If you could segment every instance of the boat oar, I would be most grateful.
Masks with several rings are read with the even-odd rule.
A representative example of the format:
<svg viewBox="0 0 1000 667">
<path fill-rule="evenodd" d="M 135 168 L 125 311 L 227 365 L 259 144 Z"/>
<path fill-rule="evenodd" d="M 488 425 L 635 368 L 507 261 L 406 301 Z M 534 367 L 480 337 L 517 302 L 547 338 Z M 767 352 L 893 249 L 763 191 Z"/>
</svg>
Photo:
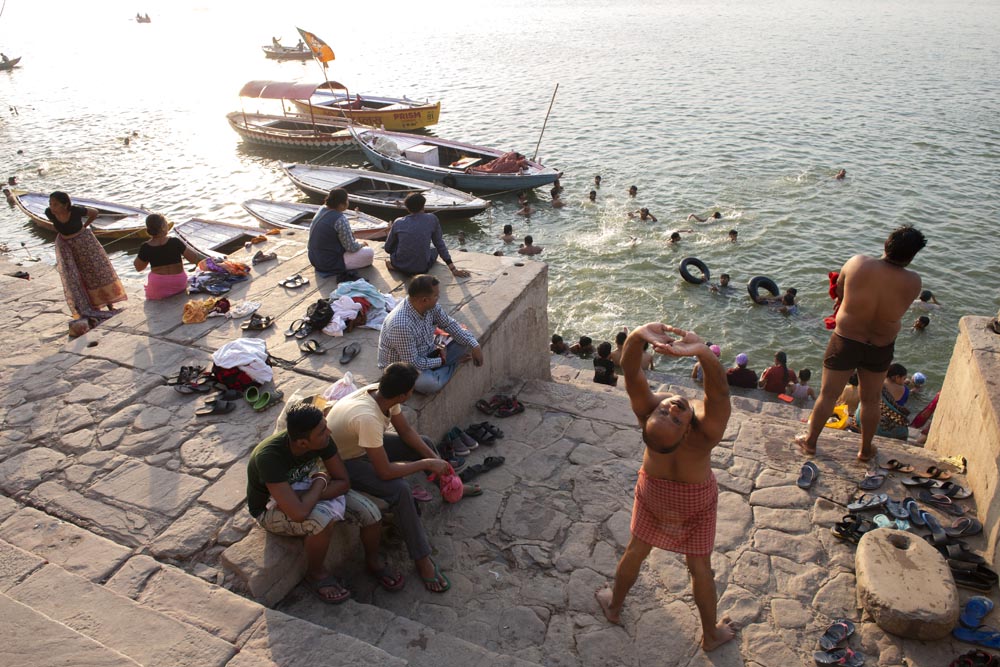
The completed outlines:
<svg viewBox="0 0 1000 667">
<path fill-rule="evenodd" d="M 533 162 L 536 161 L 541 140 L 544 133 L 551 110 L 558 90 L 559 84 L 557 83 L 555 87 L 543 125 L 532 160 Z"/>
</svg>

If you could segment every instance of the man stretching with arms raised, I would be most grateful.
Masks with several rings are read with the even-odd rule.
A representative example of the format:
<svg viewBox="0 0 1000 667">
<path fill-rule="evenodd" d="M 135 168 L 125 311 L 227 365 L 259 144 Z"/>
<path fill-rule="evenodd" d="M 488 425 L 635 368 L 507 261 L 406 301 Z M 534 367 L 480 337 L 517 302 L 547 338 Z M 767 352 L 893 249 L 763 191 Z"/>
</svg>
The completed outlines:
<svg viewBox="0 0 1000 667">
<path fill-rule="evenodd" d="M 877 259 L 863 255 L 855 255 L 842 266 L 836 286 L 838 302 L 834 329 L 825 352 L 821 389 L 810 418 L 808 433 L 796 437 L 795 442 L 806 456 L 815 456 L 818 437 L 833 411 L 835 402 L 852 374 L 857 370 L 861 408 L 861 446 L 856 458 L 863 462 L 872 460 L 876 453 L 872 443 L 880 417 L 881 391 L 886 372 L 893 360 L 895 340 L 901 328 L 902 317 L 921 291 L 921 279 L 917 273 L 906 268 L 927 242 L 923 234 L 912 227 L 904 226 L 894 230 L 885 241 L 883 257 Z"/>
<path fill-rule="evenodd" d="M 693 593 L 703 629 L 702 649 L 711 651 L 734 637 L 735 629 L 729 618 L 717 619 L 717 594 L 710 560 L 715 538 L 718 490 L 710 464 L 711 451 L 724 434 L 731 411 L 726 373 L 717 357 L 694 332 L 654 322 L 631 331 L 623 347 L 621 365 L 631 406 L 639 422 L 646 447 L 636 487 L 631 526 L 632 537 L 617 568 L 613 588 L 600 590 L 595 594 L 608 620 L 618 624 L 624 599 L 637 579 L 641 566 L 653 547 L 685 554 L 692 581 Z M 676 357 L 695 356 L 701 364 L 704 374 L 705 401 L 691 401 L 679 395 L 652 392 L 641 369 L 644 342 L 651 343 L 655 352 Z"/>
</svg>

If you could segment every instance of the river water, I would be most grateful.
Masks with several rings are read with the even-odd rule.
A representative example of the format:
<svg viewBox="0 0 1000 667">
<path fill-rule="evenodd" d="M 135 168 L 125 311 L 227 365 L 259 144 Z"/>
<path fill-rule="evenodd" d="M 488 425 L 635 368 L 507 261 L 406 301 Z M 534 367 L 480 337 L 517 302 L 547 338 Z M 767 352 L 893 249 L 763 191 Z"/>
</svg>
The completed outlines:
<svg viewBox="0 0 1000 667">
<path fill-rule="evenodd" d="M 488 2 L 283 3 L 162 1 L 81 3 L 8 1 L 0 22 L 0 51 L 24 58 L 17 71 L 0 73 L 0 165 L 27 190 L 67 192 L 156 209 L 179 221 L 192 216 L 247 221 L 238 203 L 252 197 L 304 200 L 280 172 L 280 161 L 305 161 L 315 155 L 245 146 L 227 125 L 224 113 L 241 108 L 237 92 L 248 79 L 321 81 L 316 64 L 268 62 L 260 50 L 274 35 L 293 45 L 296 25 L 315 32 L 337 52 L 328 74 L 358 92 L 444 100 L 436 135 L 533 153 L 555 84 L 560 85 L 538 157 L 564 171 L 564 210 L 551 209 L 547 189 L 531 195 L 538 212 L 525 222 L 512 195 L 497 196 L 494 212 L 445 227 L 452 248 L 463 230 L 468 250 L 494 252 L 503 224 L 533 235 L 550 267 L 550 327 L 570 340 L 582 334 L 609 341 L 619 327 L 659 319 L 693 329 L 722 346 L 724 362 L 745 351 L 760 372 L 777 349 L 787 350 L 791 367 L 819 369 L 827 335 L 821 319 L 831 311 L 826 274 L 857 252 L 878 254 L 886 234 L 897 224 L 914 224 L 930 239 L 913 266 L 943 305 L 924 334 L 901 333 L 897 359 L 939 388 L 962 314 L 994 314 L 1000 305 L 996 282 L 1000 194 L 1000 2 L 737 0 Z M 742 285 L 755 274 L 798 289 L 801 313 L 790 318 L 750 304 Z M 21 258 L 20 242 L 52 262 L 50 239 L 13 210 L 0 209 L 0 236 Z M 676 267 L 686 255 L 701 258 L 716 275 L 729 272 L 737 288 L 723 297 L 681 281 Z M 135 243 L 117 241 L 107 248 L 122 276 L 130 276 Z M 627 219 L 626 212 L 644 205 L 659 219 L 654 225 Z M 722 220 L 688 224 L 687 214 L 719 210 Z M 583 204 L 596 173 L 603 177 L 596 206 Z M 361 165 L 364 157 L 354 152 L 331 159 L 335 164 Z M 672 229 L 688 229 L 678 247 L 665 243 Z M 152 24 L 135 24 L 136 10 L 150 13 Z M 689 363 L 667 362 L 667 369 L 683 371 Z M 739 230 L 739 243 L 727 242 L 729 229 Z M 846 180 L 832 178 L 843 167 Z"/>
</svg>

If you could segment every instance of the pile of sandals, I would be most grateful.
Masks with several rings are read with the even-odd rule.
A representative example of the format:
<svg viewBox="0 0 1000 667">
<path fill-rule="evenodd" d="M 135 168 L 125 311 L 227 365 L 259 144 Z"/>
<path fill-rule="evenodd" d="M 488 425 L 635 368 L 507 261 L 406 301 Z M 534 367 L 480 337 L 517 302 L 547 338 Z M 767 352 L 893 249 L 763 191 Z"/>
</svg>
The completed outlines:
<svg viewBox="0 0 1000 667">
<path fill-rule="evenodd" d="M 819 640 L 820 651 L 814 652 L 814 660 L 817 665 L 846 665 L 850 667 L 859 667 L 864 664 L 865 656 L 859 652 L 854 651 L 847 645 L 848 639 L 855 633 L 855 626 L 853 622 L 844 618 L 838 618 L 826 630 Z"/>
<path fill-rule="evenodd" d="M 177 375 L 167 379 L 166 384 L 174 387 L 175 391 L 183 394 L 202 393 L 206 393 L 210 391 L 214 388 L 216 383 L 215 379 L 212 375 L 205 372 L 205 368 L 200 366 L 182 366 Z"/>
<path fill-rule="evenodd" d="M 983 624 L 984 618 L 995 608 L 992 599 L 982 596 L 973 596 L 966 603 L 959 617 L 959 624 L 952 630 L 952 636 L 961 641 L 989 648 L 1000 649 L 1000 630 L 987 626 Z M 977 667 L 981 666 L 1000 667 L 1000 658 L 981 650 L 974 650 L 960 656 L 950 663 L 950 667 Z"/>
<path fill-rule="evenodd" d="M 502 418 L 509 417 L 524 412 L 524 406 L 517 400 L 516 396 L 503 394 L 495 394 L 489 401 L 483 400 L 479 400 L 476 404 L 477 409 L 485 414 Z"/>
</svg>

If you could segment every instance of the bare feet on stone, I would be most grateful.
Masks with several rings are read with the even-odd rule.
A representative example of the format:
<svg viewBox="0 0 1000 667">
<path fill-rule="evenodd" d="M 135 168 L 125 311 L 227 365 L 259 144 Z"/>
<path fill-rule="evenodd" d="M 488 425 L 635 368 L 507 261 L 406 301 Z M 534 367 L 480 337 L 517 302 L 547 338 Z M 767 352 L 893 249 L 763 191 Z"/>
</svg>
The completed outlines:
<svg viewBox="0 0 1000 667">
<path fill-rule="evenodd" d="M 877 448 L 873 444 L 870 449 L 870 452 L 866 453 L 863 449 L 858 452 L 857 458 L 859 462 L 864 463 L 868 463 L 875 460 L 878 452 Z"/>
<path fill-rule="evenodd" d="M 595 597 L 607 619 L 612 623 L 621 625 L 620 609 L 613 609 L 611 605 L 613 592 L 610 588 L 605 587 L 595 592 Z"/>
<path fill-rule="evenodd" d="M 811 447 L 808 443 L 808 434 L 800 434 L 794 438 L 794 443 L 803 454 L 811 457 L 816 455 L 816 447 L 814 443 Z"/>
<path fill-rule="evenodd" d="M 703 638 L 701 644 L 702 649 L 707 652 L 711 651 L 728 642 L 735 637 L 736 625 L 728 616 L 724 616 L 714 629 L 711 635 L 706 634 Z"/>
</svg>

